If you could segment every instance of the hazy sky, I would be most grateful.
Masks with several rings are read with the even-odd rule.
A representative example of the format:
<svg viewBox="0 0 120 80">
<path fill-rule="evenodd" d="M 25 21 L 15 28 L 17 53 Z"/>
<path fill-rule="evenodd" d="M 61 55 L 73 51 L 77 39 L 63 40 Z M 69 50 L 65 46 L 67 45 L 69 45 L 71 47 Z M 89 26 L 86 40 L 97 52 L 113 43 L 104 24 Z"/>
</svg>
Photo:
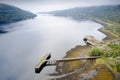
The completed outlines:
<svg viewBox="0 0 120 80">
<path fill-rule="evenodd" d="M 77 7 L 84 7 L 89 6 L 104 5 L 111 5 L 120 4 L 120 0 L 0 0 L 1 3 L 6 3 L 14 5 L 26 10 L 28 10 L 34 12 L 48 11 L 57 10 L 70 8 Z"/>
</svg>

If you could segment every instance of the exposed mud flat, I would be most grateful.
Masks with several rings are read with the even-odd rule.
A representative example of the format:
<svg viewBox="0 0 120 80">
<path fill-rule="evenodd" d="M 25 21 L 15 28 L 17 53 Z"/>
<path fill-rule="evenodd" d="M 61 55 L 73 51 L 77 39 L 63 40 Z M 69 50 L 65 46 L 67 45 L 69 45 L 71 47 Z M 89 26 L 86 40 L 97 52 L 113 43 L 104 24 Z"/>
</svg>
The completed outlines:
<svg viewBox="0 0 120 80">
<path fill-rule="evenodd" d="M 55 79 L 56 80 L 114 80 L 114 78 L 115 78 L 113 73 L 109 68 L 102 64 L 96 64 L 96 61 L 94 60 L 81 60 L 79 61 L 63 62 L 61 66 L 57 65 L 56 71 L 58 72 L 56 76 L 53 80 Z M 77 46 L 66 53 L 67 54 L 64 58 L 79 57 L 83 57 L 87 56 L 87 53 L 92 47 L 88 45 L 84 45 L 86 46 Z"/>
</svg>

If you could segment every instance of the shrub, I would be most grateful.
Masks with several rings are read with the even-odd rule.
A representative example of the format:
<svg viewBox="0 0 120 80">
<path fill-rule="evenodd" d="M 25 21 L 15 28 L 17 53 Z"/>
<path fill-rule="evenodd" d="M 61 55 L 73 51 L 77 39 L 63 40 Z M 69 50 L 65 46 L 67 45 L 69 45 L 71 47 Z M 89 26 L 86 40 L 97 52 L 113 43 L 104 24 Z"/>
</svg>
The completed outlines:
<svg viewBox="0 0 120 80">
<path fill-rule="evenodd" d="M 90 56 L 102 56 L 103 55 L 103 51 L 97 48 L 94 48 L 92 49 L 88 52 L 89 57 Z"/>
</svg>

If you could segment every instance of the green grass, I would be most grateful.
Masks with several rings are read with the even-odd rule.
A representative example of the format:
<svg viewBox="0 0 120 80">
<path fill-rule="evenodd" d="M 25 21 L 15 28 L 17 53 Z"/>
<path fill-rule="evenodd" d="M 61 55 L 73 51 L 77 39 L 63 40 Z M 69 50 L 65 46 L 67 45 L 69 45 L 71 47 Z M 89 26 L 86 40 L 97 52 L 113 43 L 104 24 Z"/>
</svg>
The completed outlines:
<svg viewBox="0 0 120 80">
<path fill-rule="evenodd" d="M 107 27 L 107 30 L 109 30 L 116 34 L 120 37 L 120 24 L 118 23 L 113 23 L 111 26 Z"/>
<path fill-rule="evenodd" d="M 107 46 L 103 46 L 105 47 L 98 49 L 100 48 L 95 49 L 97 48 L 94 48 L 89 51 L 91 53 L 87 53 L 91 56 L 92 53 L 92 56 L 97 56 L 93 54 L 100 54 L 98 53 L 102 52 L 102 55 L 100 55 L 102 58 L 96 60 L 96 64 L 103 64 L 110 68 L 112 70 L 114 71 L 112 72 L 120 72 L 120 60 L 117 59 L 117 57 L 120 57 L 120 41 L 119 40 L 115 40 L 117 41 L 109 42 L 106 44 L 105 43 L 103 44 Z"/>
</svg>

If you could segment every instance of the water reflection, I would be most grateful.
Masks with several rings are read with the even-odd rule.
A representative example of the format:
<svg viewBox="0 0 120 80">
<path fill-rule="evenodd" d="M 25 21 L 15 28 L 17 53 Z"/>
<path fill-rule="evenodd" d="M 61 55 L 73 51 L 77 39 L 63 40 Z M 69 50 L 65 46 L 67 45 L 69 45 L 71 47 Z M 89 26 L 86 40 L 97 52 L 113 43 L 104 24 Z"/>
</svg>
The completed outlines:
<svg viewBox="0 0 120 80">
<path fill-rule="evenodd" d="M 99 40 L 101 40 L 106 37 L 104 34 L 96 30 L 104 26 L 99 24 L 92 21 L 85 21 L 79 22 L 62 17 L 58 17 L 47 15 L 39 15 L 37 18 L 19 22 L 9 24 L 8 26 L 7 24 L 7 30 L 12 32 L 2 35 L 0 35 L 0 65 L 1 63 L 0 70 L 0 80 L 32 80 L 34 79 L 36 75 L 34 72 L 34 68 L 37 62 L 48 52 L 52 53 L 52 58 L 56 59 L 57 58 L 61 58 L 66 54 L 64 53 L 77 45 L 84 45 L 84 43 L 82 40 L 85 35 L 91 35 L 98 39 Z M 45 80 L 44 77 L 45 76 L 55 70 L 50 70 L 54 68 L 49 67 L 51 68 L 45 68 L 42 72 L 39 77 L 43 80 Z"/>
</svg>

